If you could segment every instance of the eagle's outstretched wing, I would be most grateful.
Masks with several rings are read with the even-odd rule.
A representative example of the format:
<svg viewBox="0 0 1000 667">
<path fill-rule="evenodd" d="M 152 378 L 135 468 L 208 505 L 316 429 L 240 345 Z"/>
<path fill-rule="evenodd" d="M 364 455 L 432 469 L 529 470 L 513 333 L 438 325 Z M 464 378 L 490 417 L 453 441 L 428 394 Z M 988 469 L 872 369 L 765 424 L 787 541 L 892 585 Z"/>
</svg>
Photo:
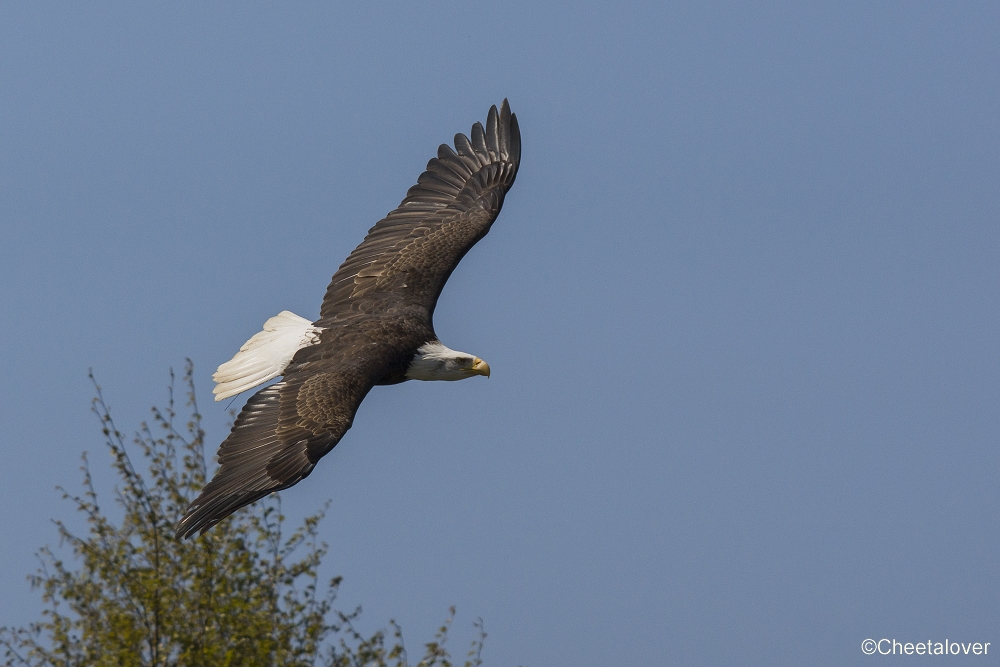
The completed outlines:
<svg viewBox="0 0 1000 667">
<path fill-rule="evenodd" d="M 310 474 L 318 460 L 333 448 L 351 426 L 358 407 L 384 370 L 388 351 L 371 343 L 363 332 L 330 332 L 323 335 L 340 338 L 335 344 L 323 345 L 323 341 L 302 351 L 303 356 L 280 382 L 260 390 L 250 398 L 237 418 L 230 434 L 221 445 L 218 453 L 219 469 L 177 525 L 177 536 L 182 539 L 207 530 L 236 510 L 275 491 L 290 487 Z"/>
<path fill-rule="evenodd" d="M 444 284 L 458 263 L 471 247 L 485 235 L 501 210 L 505 195 L 513 183 L 519 166 L 521 146 L 517 120 L 505 99 L 498 112 L 496 105 L 490 109 L 486 127 L 477 122 L 472 128 L 471 140 L 461 133 L 455 136 L 455 150 L 444 143 L 399 206 L 373 227 L 364 240 L 349 256 L 334 275 L 325 295 L 318 324 L 352 313 L 362 312 L 377 315 L 395 305 L 418 306 L 430 317 Z"/>
</svg>

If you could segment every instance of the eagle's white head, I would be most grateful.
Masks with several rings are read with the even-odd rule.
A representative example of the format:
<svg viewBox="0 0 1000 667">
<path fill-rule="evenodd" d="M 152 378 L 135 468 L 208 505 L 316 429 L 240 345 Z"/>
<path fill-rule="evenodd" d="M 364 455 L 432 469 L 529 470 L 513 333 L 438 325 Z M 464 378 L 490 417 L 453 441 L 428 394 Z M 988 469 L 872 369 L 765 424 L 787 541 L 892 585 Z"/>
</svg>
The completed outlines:
<svg viewBox="0 0 1000 667">
<path fill-rule="evenodd" d="M 476 375 L 490 376 L 490 367 L 486 362 L 474 355 L 449 349 L 438 341 L 433 341 L 420 347 L 414 356 L 406 372 L 407 379 L 431 381 L 436 380 L 451 381 L 464 379 Z"/>
</svg>

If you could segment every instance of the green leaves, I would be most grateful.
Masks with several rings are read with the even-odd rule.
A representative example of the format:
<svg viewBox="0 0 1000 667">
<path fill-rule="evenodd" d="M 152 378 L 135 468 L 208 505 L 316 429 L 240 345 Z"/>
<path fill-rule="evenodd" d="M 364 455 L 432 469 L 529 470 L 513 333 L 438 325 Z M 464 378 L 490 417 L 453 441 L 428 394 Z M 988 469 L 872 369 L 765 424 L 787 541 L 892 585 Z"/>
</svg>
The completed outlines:
<svg viewBox="0 0 1000 667">
<path fill-rule="evenodd" d="M 188 361 L 183 379 L 188 415 L 181 421 L 176 413 L 173 372 L 165 409 L 152 408 L 152 425 L 143 422 L 133 440 L 148 470 L 137 471 L 97 383 L 92 409 L 100 423 L 119 481 L 115 499 L 123 511 L 121 522 L 114 522 L 100 509 L 86 454 L 83 458 L 83 492 L 79 495 L 62 492 L 86 518 L 87 533 L 77 536 L 61 520 L 56 522 L 61 544 L 73 551 L 73 563 L 66 563 L 48 546 L 39 550 L 40 568 L 29 580 L 40 591 L 45 607 L 41 619 L 25 628 L 0 628 L 5 665 L 142 667 L 179 666 L 263 666 L 407 667 L 401 629 L 394 623 L 390 642 L 382 630 L 365 639 L 351 625 L 360 612 L 336 613 L 332 607 L 341 578 L 321 583 L 317 572 L 328 547 L 316 537 L 326 506 L 287 536 L 278 494 L 230 516 L 204 535 L 187 541 L 175 540 L 173 526 L 208 478 L 204 452 L 204 437 L 194 393 L 192 364 Z M 444 645 L 454 609 L 417 666 L 453 667 Z M 478 667 L 484 634 L 481 622 L 465 667 Z"/>
</svg>

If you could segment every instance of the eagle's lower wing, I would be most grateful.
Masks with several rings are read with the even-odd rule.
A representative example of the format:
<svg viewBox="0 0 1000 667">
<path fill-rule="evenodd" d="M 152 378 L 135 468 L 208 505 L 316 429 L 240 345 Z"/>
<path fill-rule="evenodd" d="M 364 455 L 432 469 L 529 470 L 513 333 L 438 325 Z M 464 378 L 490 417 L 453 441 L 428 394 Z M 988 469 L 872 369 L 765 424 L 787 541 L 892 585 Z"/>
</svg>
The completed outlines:
<svg viewBox="0 0 1000 667">
<path fill-rule="evenodd" d="M 478 121 L 473 127 L 471 140 L 461 133 L 455 136 L 455 150 L 443 144 L 401 204 L 371 229 L 365 239 L 349 256 L 334 275 L 325 295 L 320 315 L 322 321 L 353 312 L 381 313 L 393 303 L 419 306 L 431 315 L 441 290 L 454 268 L 473 245 L 485 235 L 501 210 L 505 195 L 514 181 L 520 161 L 520 136 L 516 118 L 505 99 L 499 111 L 494 105 L 489 111 L 486 129 Z"/>
<path fill-rule="evenodd" d="M 286 375 L 282 381 L 259 391 L 248 400 L 218 452 L 219 469 L 177 525 L 177 536 L 182 539 L 207 530 L 236 510 L 275 491 L 292 486 L 310 474 L 318 460 L 334 447 L 350 427 L 358 407 L 374 383 L 377 374 L 359 364 L 338 364 L 327 361 L 303 365 Z"/>
</svg>

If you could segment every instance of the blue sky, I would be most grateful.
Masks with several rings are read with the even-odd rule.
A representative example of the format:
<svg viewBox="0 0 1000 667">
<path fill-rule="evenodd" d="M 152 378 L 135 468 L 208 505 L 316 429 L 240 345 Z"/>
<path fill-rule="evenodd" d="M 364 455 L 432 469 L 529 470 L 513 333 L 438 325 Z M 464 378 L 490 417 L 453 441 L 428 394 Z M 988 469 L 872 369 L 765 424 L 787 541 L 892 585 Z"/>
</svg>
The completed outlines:
<svg viewBox="0 0 1000 667">
<path fill-rule="evenodd" d="M 434 319 L 443 342 L 489 360 L 493 377 L 456 383 L 410 383 L 371 392 L 346 438 L 309 478 L 283 496 L 293 519 L 333 501 L 321 534 L 331 546 L 327 573 L 344 575 L 341 607 L 363 604 L 366 631 L 396 618 L 413 645 L 428 638 L 452 604 L 459 606 L 453 646 L 461 653 L 480 615 L 489 634 L 484 655 L 490 665 L 683 664 L 855 664 L 862 639 L 1000 641 L 997 519 L 1000 200 L 1000 11 L 994 3 L 408 3 L 347 8 L 326 4 L 7 4 L 0 8 L 0 366 L 0 495 L 6 539 L 0 542 L 0 625 L 27 624 L 40 608 L 26 581 L 39 546 L 58 541 L 51 519 L 77 520 L 54 487 L 78 488 L 81 451 L 88 450 L 110 507 L 113 481 L 89 405 L 88 368 L 93 367 L 119 424 L 133 430 L 165 396 L 168 370 L 192 358 L 212 449 L 226 434 L 225 404 L 211 404 L 211 371 L 283 308 L 314 319 L 331 274 L 374 222 L 395 207 L 436 149 L 508 96 L 522 128 L 523 164 L 497 224 L 452 275 Z"/>
</svg>

